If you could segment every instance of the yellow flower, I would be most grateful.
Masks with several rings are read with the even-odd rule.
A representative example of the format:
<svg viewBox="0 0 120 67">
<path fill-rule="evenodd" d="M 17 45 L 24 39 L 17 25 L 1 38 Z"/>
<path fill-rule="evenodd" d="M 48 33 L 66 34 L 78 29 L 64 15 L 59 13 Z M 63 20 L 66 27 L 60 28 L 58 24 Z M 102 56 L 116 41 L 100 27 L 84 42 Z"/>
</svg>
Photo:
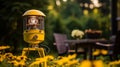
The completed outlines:
<svg viewBox="0 0 120 67">
<path fill-rule="evenodd" d="M 26 61 L 27 57 L 25 56 L 19 56 L 15 59 L 22 61 L 20 60 Z"/>
<path fill-rule="evenodd" d="M 0 61 L 1 63 L 4 59 L 4 56 L 2 55 L 0 55 Z"/>
<path fill-rule="evenodd" d="M 69 54 L 68 59 L 72 59 L 76 58 L 77 55 L 75 54 L 71 55 L 70 56 Z"/>
<path fill-rule="evenodd" d="M 14 55 L 11 53 L 5 53 L 4 56 L 4 58 L 8 59 L 6 60 L 10 60 L 14 59 Z"/>
<path fill-rule="evenodd" d="M 120 64 L 120 60 L 116 60 L 116 61 L 109 62 L 108 67 L 114 67 L 119 64 Z"/>
<path fill-rule="evenodd" d="M 57 62 L 58 65 L 63 65 L 63 62 Z"/>
<path fill-rule="evenodd" d="M 108 51 L 103 49 L 101 50 L 101 54 L 105 55 L 108 54 Z"/>
<path fill-rule="evenodd" d="M 97 60 L 93 61 L 93 63 L 94 67 L 104 67 L 104 64 L 102 60 Z"/>
<path fill-rule="evenodd" d="M 100 54 L 100 50 L 99 49 L 95 49 L 97 50 L 93 52 L 93 56 L 99 55 Z"/>
<path fill-rule="evenodd" d="M 2 50 L 10 48 L 10 46 L 0 46 L 0 50 Z"/>
<path fill-rule="evenodd" d="M 47 59 L 45 58 L 37 58 L 34 60 L 38 61 L 42 61 L 43 62 Z"/>
<path fill-rule="evenodd" d="M 47 59 L 53 59 L 53 56 L 48 56 L 50 55 L 46 56 L 42 58 L 36 58 L 35 61 L 30 64 L 29 67 L 32 67 L 36 65 L 37 66 L 39 66 L 39 64 L 44 63 L 45 63 L 49 60 Z"/>
<path fill-rule="evenodd" d="M 94 57 L 95 56 L 100 54 L 104 55 L 108 54 L 108 51 L 104 49 L 99 50 L 101 49 L 99 49 L 95 49 L 97 50 L 93 52 Z"/>
<path fill-rule="evenodd" d="M 40 61 L 35 61 L 28 66 L 30 67 L 34 67 L 35 65 L 38 66 L 39 66 L 39 64 L 43 62 Z"/>
<path fill-rule="evenodd" d="M 42 58 L 36 58 L 36 61 L 43 61 L 41 60 L 47 61 L 49 59 L 54 59 L 54 57 L 49 55 L 47 56 L 46 56 Z"/>
<path fill-rule="evenodd" d="M 19 62 L 15 60 L 14 61 L 10 61 L 7 63 L 10 63 L 14 65 L 15 66 L 19 66 Z"/>
<path fill-rule="evenodd" d="M 71 60 L 73 61 L 69 61 L 66 65 L 67 66 L 73 65 L 78 63 L 80 61 L 76 60 Z"/>
<path fill-rule="evenodd" d="M 69 58 L 67 57 L 62 57 L 61 59 L 54 61 L 53 62 L 58 65 L 62 65 L 68 62 L 69 62 Z"/>
<path fill-rule="evenodd" d="M 47 59 L 54 59 L 54 57 L 49 55 L 47 57 L 46 55 Z"/>
<path fill-rule="evenodd" d="M 21 61 L 20 60 L 19 65 L 24 66 L 25 65 L 25 61 Z"/>
<path fill-rule="evenodd" d="M 92 67 L 92 64 L 90 60 L 83 60 L 80 65 L 80 67 Z"/>
<path fill-rule="evenodd" d="M 76 29 L 72 31 L 71 36 L 75 38 L 82 38 L 84 34 L 84 32 L 80 30 Z"/>
</svg>

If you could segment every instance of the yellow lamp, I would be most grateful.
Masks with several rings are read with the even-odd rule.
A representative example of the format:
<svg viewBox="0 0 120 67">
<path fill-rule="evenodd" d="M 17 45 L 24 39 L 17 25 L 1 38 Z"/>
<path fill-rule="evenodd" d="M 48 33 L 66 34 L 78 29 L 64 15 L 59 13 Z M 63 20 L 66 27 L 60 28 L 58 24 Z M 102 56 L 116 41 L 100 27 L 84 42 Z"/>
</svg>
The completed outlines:
<svg viewBox="0 0 120 67">
<path fill-rule="evenodd" d="M 38 44 L 44 41 L 45 32 L 44 31 L 44 22 L 45 14 L 42 12 L 38 10 L 33 9 L 31 10 L 26 11 L 23 15 L 23 27 L 24 31 L 23 29 L 23 35 L 24 41 L 30 44 L 30 46 L 33 46 L 28 48 L 23 48 L 22 55 L 22 56 L 26 56 L 26 53 L 30 51 L 38 51 L 40 57 L 45 57 L 44 49 L 43 48 L 38 46 Z M 46 62 L 45 62 L 41 64 L 42 66 L 43 67 L 47 67 L 47 66 Z"/>
<path fill-rule="evenodd" d="M 44 41 L 44 35 L 45 37 L 44 28 L 44 20 L 45 14 L 42 12 L 38 10 L 33 9 L 31 10 L 26 11 L 23 15 L 23 20 L 24 18 L 23 23 L 24 27 L 23 25 L 24 30 L 23 35 L 25 43 L 26 42 L 33 46 L 35 46 Z"/>
</svg>

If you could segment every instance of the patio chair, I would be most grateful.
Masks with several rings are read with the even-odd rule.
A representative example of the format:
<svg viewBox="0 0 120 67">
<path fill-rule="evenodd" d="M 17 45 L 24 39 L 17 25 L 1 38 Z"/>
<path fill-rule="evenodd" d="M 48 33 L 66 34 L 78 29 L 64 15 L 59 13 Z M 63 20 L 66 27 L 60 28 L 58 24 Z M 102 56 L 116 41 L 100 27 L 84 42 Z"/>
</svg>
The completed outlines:
<svg viewBox="0 0 120 67">
<path fill-rule="evenodd" d="M 104 43 L 96 42 L 96 45 L 100 46 L 105 49 L 112 49 L 114 45 L 116 37 L 115 35 L 112 35 L 107 42 Z"/>
<path fill-rule="evenodd" d="M 54 46 L 55 44 L 59 55 L 64 54 L 68 52 L 68 45 L 64 43 L 64 40 L 68 39 L 66 38 L 68 37 L 64 34 L 56 33 L 53 34 L 55 41 Z"/>
<path fill-rule="evenodd" d="M 70 53 L 75 53 L 75 50 L 73 44 L 70 45 L 70 44 L 64 42 L 64 40 L 67 40 L 67 35 L 65 34 L 57 33 L 52 34 L 54 35 L 55 42 L 54 45 L 56 45 L 57 49 L 59 55 Z M 84 52 L 82 50 L 78 50 L 78 52 Z M 71 49 L 71 47 L 72 47 L 72 48 Z"/>
<path fill-rule="evenodd" d="M 115 58 L 113 58 L 114 54 L 114 49 L 116 41 L 116 35 L 112 35 L 107 43 L 103 43 L 97 42 L 96 45 L 103 47 L 99 49 L 104 49 L 108 50 L 108 52 L 107 56 L 109 56 L 111 61 L 112 60 Z M 116 49 L 115 48 L 115 50 L 116 50 Z"/>
</svg>

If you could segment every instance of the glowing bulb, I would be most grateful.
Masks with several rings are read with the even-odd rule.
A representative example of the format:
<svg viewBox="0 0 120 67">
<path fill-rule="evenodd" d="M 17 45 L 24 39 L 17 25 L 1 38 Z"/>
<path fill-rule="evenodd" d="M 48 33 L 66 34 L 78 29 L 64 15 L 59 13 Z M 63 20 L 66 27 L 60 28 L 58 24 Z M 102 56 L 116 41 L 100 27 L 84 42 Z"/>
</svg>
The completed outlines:
<svg viewBox="0 0 120 67">
<path fill-rule="evenodd" d="M 31 16 L 29 20 L 29 24 L 31 25 L 39 23 L 38 22 L 37 18 L 35 16 Z"/>
<path fill-rule="evenodd" d="M 32 18 L 34 19 L 31 19 L 31 24 L 35 24 L 36 20 L 37 19 Z"/>
</svg>

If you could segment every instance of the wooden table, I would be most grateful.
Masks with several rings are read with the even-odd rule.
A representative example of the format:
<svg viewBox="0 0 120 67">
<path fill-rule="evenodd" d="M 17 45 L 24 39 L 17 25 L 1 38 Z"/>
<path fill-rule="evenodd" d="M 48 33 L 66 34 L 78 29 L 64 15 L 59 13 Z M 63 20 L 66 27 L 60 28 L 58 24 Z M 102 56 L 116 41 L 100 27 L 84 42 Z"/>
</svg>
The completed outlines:
<svg viewBox="0 0 120 67">
<path fill-rule="evenodd" d="M 63 42 L 70 44 L 68 45 L 72 44 L 70 43 L 75 44 L 75 50 L 77 54 L 78 47 L 88 48 L 87 49 L 89 50 L 87 52 L 89 56 L 88 57 L 89 60 L 92 60 L 93 56 L 92 58 L 92 49 L 95 48 L 107 48 L 104 46 L 100 45 L 96 45 L 96 42 L 107 42 L 107 40 L 103 39 L 82 39 L 78 40 L 66 40 Z"/>
</svg>

